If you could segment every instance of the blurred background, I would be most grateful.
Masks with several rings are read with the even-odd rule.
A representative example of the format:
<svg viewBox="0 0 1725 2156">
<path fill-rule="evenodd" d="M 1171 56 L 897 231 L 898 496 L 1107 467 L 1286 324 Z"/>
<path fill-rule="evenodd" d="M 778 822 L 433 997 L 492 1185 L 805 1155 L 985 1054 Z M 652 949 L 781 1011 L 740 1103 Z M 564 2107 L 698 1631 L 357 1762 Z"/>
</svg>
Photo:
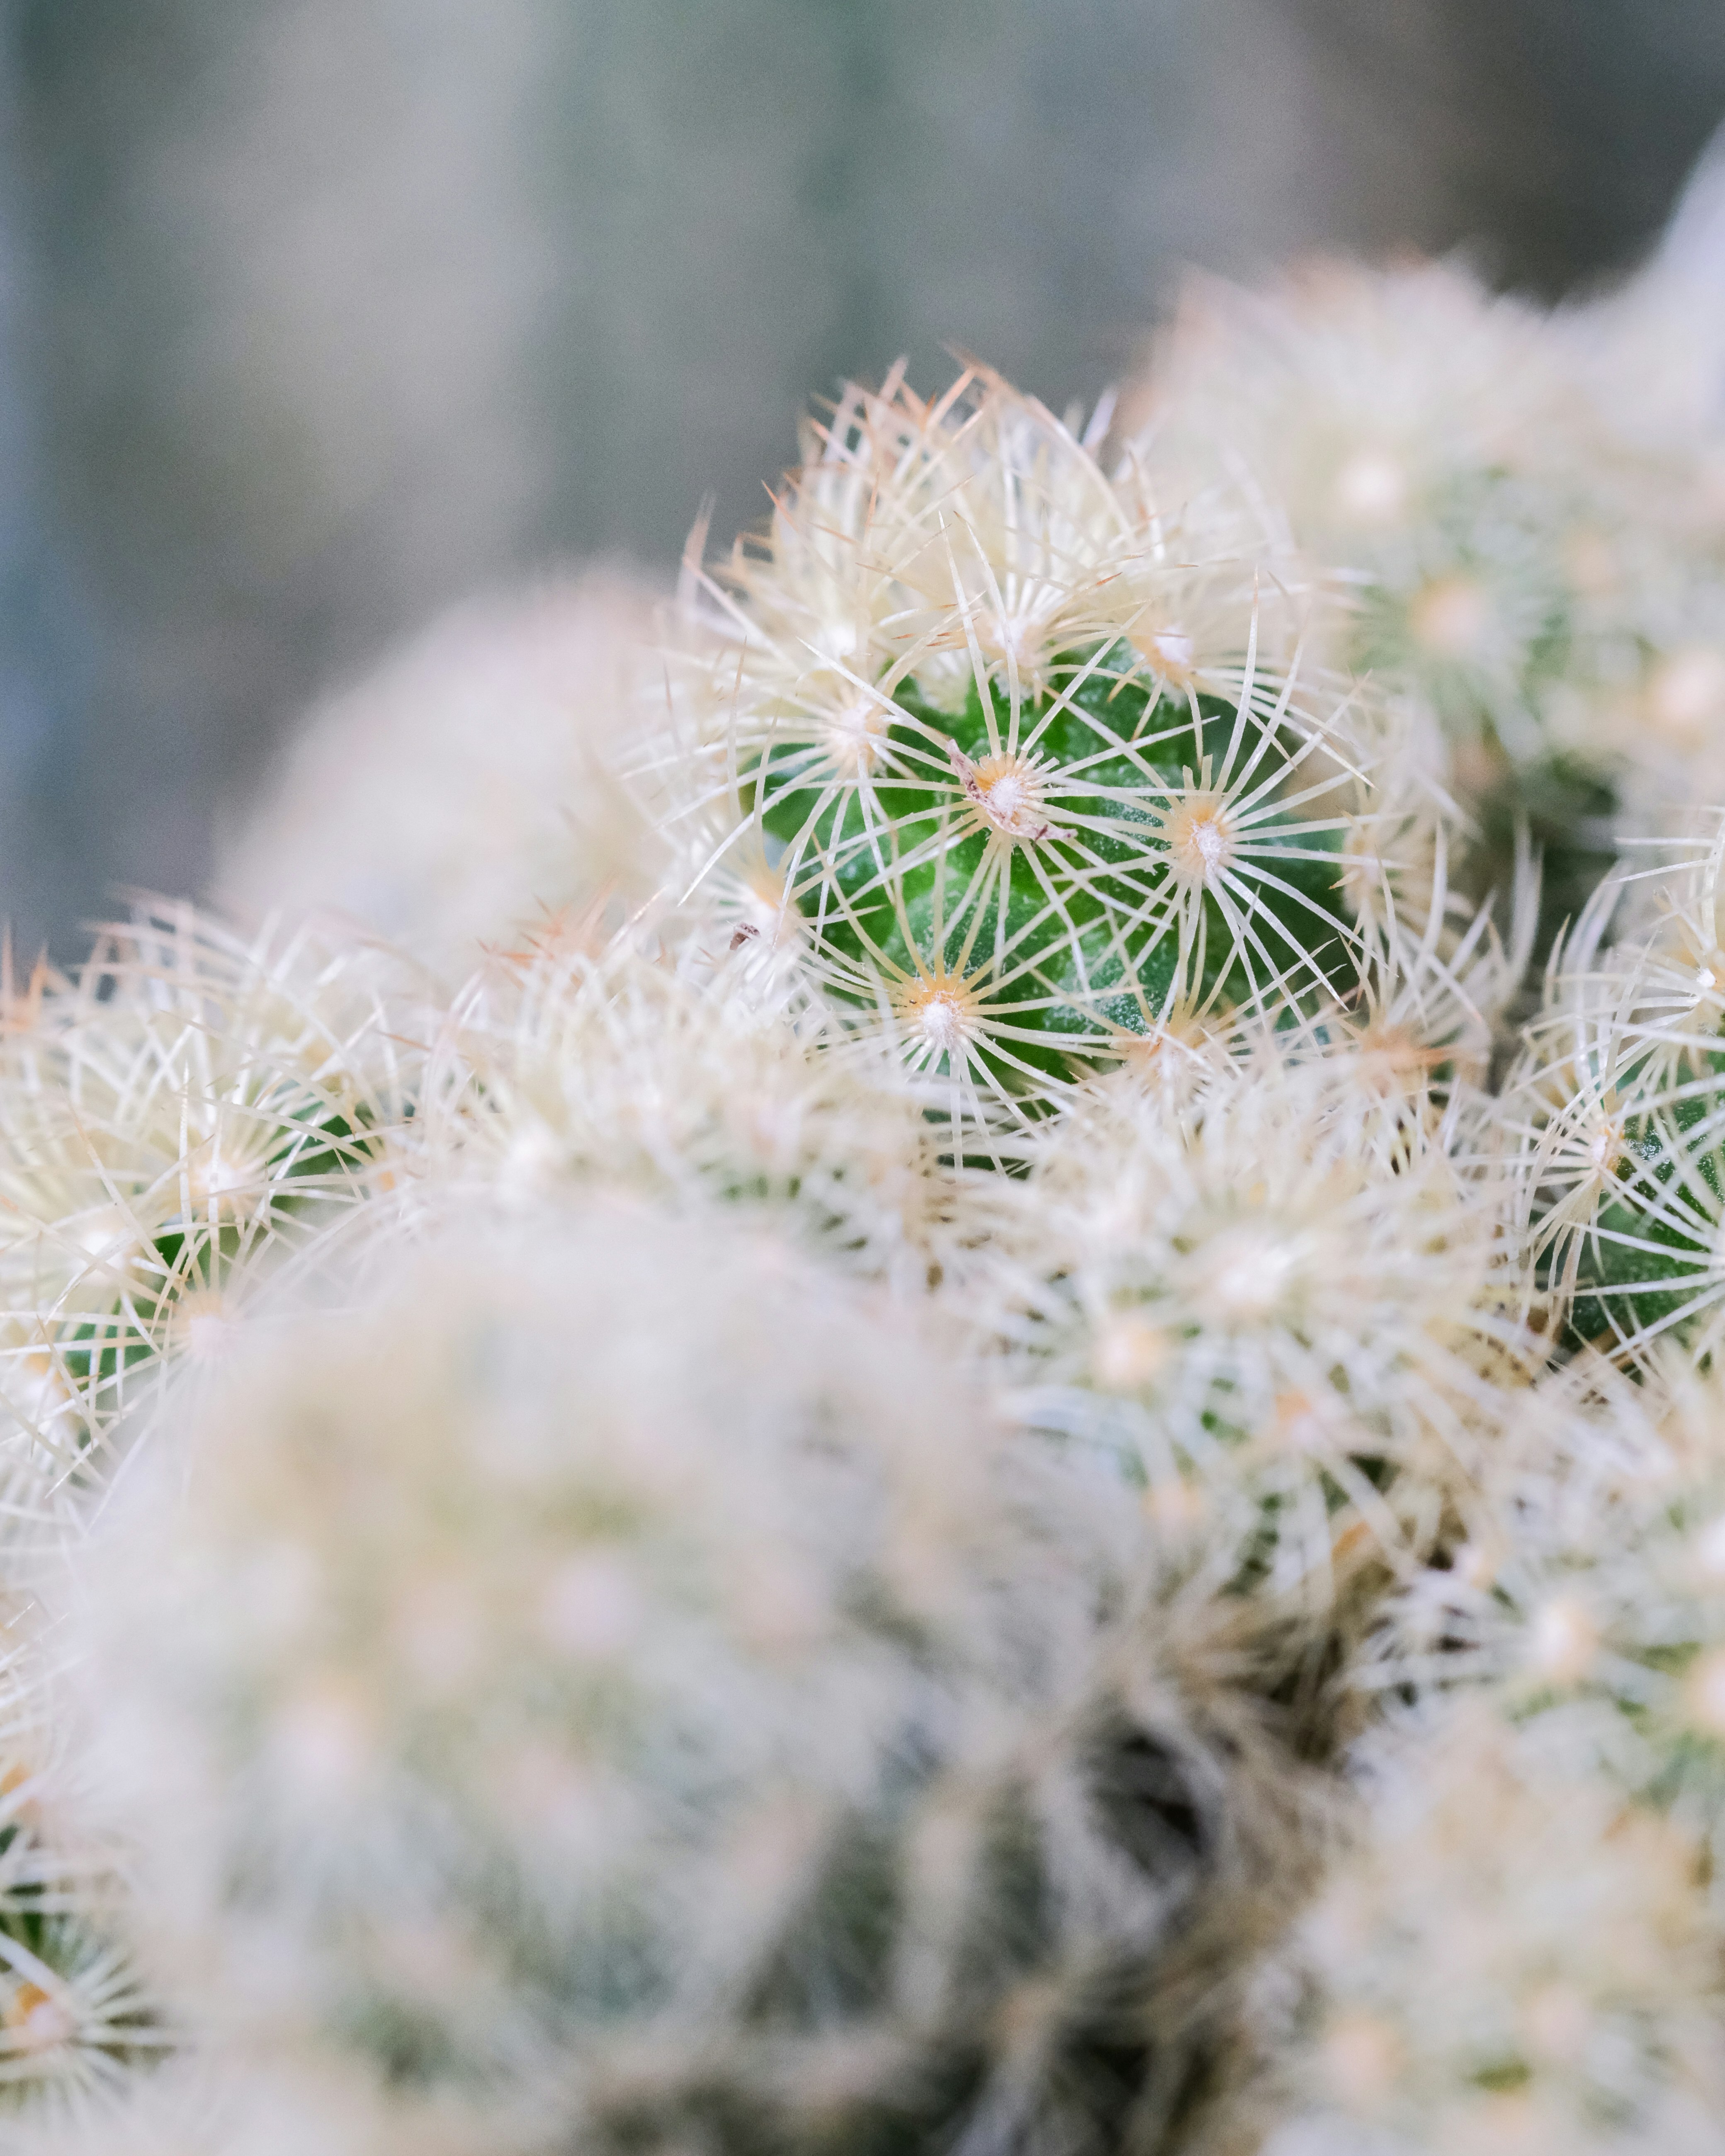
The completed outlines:
<svg viewBox="0 0 1725 2156">
<path fill-rule="evenodd" d="M 919 382 L 942 380 L 950 345 L 978 353 L 1056 404 L 1094 395 L 1128 362 L 1185 260 L 1247 276 L 1304 248 L 1471 249 L 1496 281 L 1553 296 L 1605 278 L 1644 250 L 1725 104 L 1725 0 L 0 0 L 0 906 L 23 947 L 69 957 L 117 883 L 196 892 L 208 873 L 213 829 L 244 800 L 296 713 L 451 601 L 571 557 L 606 552 L 669 568 L 705 495 L 721 538 L 761 513 L 806 398 L 908 353 Z"/>
</svg>

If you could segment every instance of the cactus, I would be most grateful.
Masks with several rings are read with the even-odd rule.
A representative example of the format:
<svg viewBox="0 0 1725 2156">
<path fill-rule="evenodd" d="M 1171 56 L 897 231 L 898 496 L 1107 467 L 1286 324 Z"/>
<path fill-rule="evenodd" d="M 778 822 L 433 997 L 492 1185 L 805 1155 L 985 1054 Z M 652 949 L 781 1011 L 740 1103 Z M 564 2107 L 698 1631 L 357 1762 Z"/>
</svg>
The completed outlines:
<svg viewBox="0 0 1725 2156">
<path fill-rule="evenodd" d="M 265 1327 L 196 1419 L 189 1478 L 164 1455 L 90 1576 L 100 1792 L 138 1845 L 139 1939 L 168 1998 L 265 2063 L 309 2040 L 452 2116 L 472 2107 L 492 2148 L 551 2130 L 596 2148 L 946 2147 L 966 2122 L 992 2146 L 1097 2146 L 1135 2099 L 1134 2049 L 1178 2086 L 1178 2029 L 1146 2013 L 1156 1965 L 1229 1819 L 1287 1771 L 1242 1702 L 1222 1755 L 1217 1704 L 1154 1637 L 1127 1664 L 1097 1629 L 1108 1543 L 1075 1482 L 1034 1478 L 1022 1501 L 961 1378 L 916 1337 L 776 1240 L 731 1222 L 596 1204 L 569 1218 L 458 1214 L 418 1252 L 398 1247 L 377 1300 Z M 654 1340 L 639 1325 L 648 1303 L 676 1319 Z M 178 1554 L 166 1576 L 157 1553 L 171 1521 Z"/>
<path fill-rule="evenodd" d="M 0 2143 L 8 2144 L 22 2122 L 85 2133 L 92 2115 L 177 2041 L 123 1940 L 125 1896 L 110 1850 L 80 1830 L 55 1649 L 33 1607 L 10 1595 L 0 1668 Z"/>
<path fill-rule="evenodd" d="M 39 969 L 22 993 L 8 988 L 0 1040 L 0 1378 L 5 1502 L 0 1519 L 0 1585 L 7 1620 L 0 1762 L 0 2102 L 47 2133 L 84 2133 L 90 2109 L 181 2040 L 122 1943 L 126 1892 L 110 1842 L 76 1824 L 81 1774 L 59 1703 L 64 1631 L 50 1614 L 66 1589 L 62 1570 L 175 1367 L 202 1374 L 217 1364 L 259 1278 L 313 1245 L 388 1181 L 388 1152 L 404 1111 L 413 1054 L 391 1021 L 412 988 L 412 972 L 381 952 L 300 933 L 247 943 L 185 908 L 162 908 L 106 931 L 74 981 Z"/>
<path fill-rule="evenodd" d="M 941 1170 L 927 1138 L 924 1096 L 894 1060 L 813 1023 L 795 1024 L 750 978 L 747 952 L 726 955 L 716 976 L 692 978 L 627 944 L 594 952 L 552 940 L 494 963 L 456 998 L 431 1062 L 410 1148 L 414 1171 L 429 1186 L 501 1191 L 525 1200 L 560 1191 L 573 1201 L 586 1189 L 629 1188 L 699 1209 L 716 1200 L 760 1211 L 848 1266 L 920 1286 L 985 1231 L 988 1206 L 978 1178 Z"/>
<path fill-rule="evenodd" d="M 1465 1706 L 1380 1738 L 1361 1765 L 1366 1800 L 1357 1851 L 1343 1861 L 1264 1986 L 1263 2025 L 1286 2029 L 1266 2070 L 1283 2121 L 1262 2144 L 1268 2156 L 1402 2156 L 1453 2148 L 1607 2156 L 1633 2149 L 1702 2150 L 1717 2137 L 1725 1997 L 1717 1946 L 1701 1916 L 1695 1848 L 1651 1816 L 1626 1820 L 1598 1784 L 1569 1779 L 1483 1709 Z"/>
<path fill-rule="evenodd" d="M 1716 631 L 1722 574 L 1681 438 L 1639 426 L 1645 397 L 1626 361 L 1604 365 L 1577 322 L 1558 330 L 1527 302 L 1491 295 L 1456 264 L 1358 265 L 1324 261 L 1260 294 L 1195 280 L 1137 396 L 1156 416 L 1181 468 L 1202 473 L 1243 457 L 1285 506 L 1294 542 L 1309 562 L 1343 575 L 1353 600 L 1328 655 L 1347 669 L 1364 669 L 1446 742 L 1449 780 L 1479 814 L 1493 874 L 1505 870 L 1517 820 L 1529 824 L 1548 860 L 1542 952 L 1610 866 L 1620 829 L 1669 829 L 1695 797 L 1691 789 L 1725 706 L 1725 655 Z"/>
<path fill-rule="evenodd" d="M 1725 1448 L 1720 1442 L 1720 1383 L 1665 1341 L 1640 1383 L 1625 1384 L 1606 1364 L 1580 1363 L 1545 1383 L 1529 1432 L 1496 1465 L 1486 1527 L 1455 1565 L 1420 1582 L 1379 1647 L 1378 1681 L 1400 1691 L 1482 1688 L 1503 1716 L 1526 1725 L 1578 1780 L 1593 1777 L 1661 1812 L 1707 1855 L 1715 1905 L 1725 1844 Z"/>
<path fill-rule="evenodd" d="M 1538 1284 L 1577 1337 L 1638 1357 L 1669 1330 L 1680 1332 L 1697 1356 L 1710 1353 L 1718 1334 L 1725 1282 L 1720 1253 L 1725 1065 L 1725 961 L 1719 953 L 1725 828 L 1717 819 L 1703 853 L 1661 878 L 1657 906 L 1642 891 L 1643 919 L 1605 940 L 1621 886 L 1609 886 L 1550 973 L 1544 1008 L 1530 1026 L 1522 1056 L 1506 1085 L 1506 1124 L 1520 1145 L 1525 1248 Z"/>
<path fill-rule="evenodd" d="M 1105 465 L 1097 449 L 993 377 L 967 376 L 932 406 L 895 383 L 880 395 L 852 390 L 807 448 L 763 542 L 693 582 L 706 606 L 687 632 L 685 756 L 691 783 L 680 815 L 695 878 L 770 879 L 772 933 L 799 946 L 809 971 L 841 1010 L 889 1030 L 913 1067 L 945 1079 L 981 1112 L 1020 1116 L 1067 1077 L 1147 1033 L 1173 1007 L 1309 1001 L 1344 975 L 1358 937 L 1341 898 L 1339 855 L 1363 814 L 1356 790 L 1373 751 L 1342 696 L 1304 668 L 1276 552 L 1214 501 L 1188 501 L 1160 486 L 1136 443 Z M 759 932 L 739 899 L 739 935 Z"/>
<path fill-rule="evenodd" d="M 997 1237 L 997 1265 L 979 1296 L 985 1328 L 1006 1345 L 1006 1368 L 1022 1420 L 1065 1445 L 1101 1449 L 1144 1493 L 1155 1516 L 1197 1537 L 1218 1589 L 1254 1583 L 1322 1614 L 1363 1558 L 1393 1566 L 1429 1553 L 1466 1503 L 1524 1348 L 1502 1245 L 1502 1179 L 1480 1159 L 1477 1107 L 1385 1116 L 1378 1077 L 1344 1050 L 1301 1065 L 1273 1034 L 1252 1059 L 1210 1066 L 1177 1094 L 1126 1073 L 1081 1096 L 1032 1155 L 1019 1245 Z"/>
<path fill-rule="evenodd" d="M 214 1354 L 244 1283 L 280 1253 L 305 1245 L 388 1176 L 388 1148 L 403 1116 L 412 1052 L 393 1021 L 413 988 L 411 971 L 381 952 L 298 934 L 249 943 L 185 908 L 165 908 L 105 932 L 74 983 L 43 983 L 5 1041 L 6 1081 L 0 1088 L 3 1358 L 0 1383 L 9 1424 L 8 1455 L 33 1494 L 14 1508 L 23 1531 L 101 1487 L 119 1424 L 172 1361 Z"/>
<path fill-rule="evenodd" d="M 1061 420 L 979 367 L 926 403 L 895 373 L 810 425 L 766 528 L 713 563 L 698 531 L 651 663 L 551 599 L 441 632 L 382 685 L 354 749 L 321 721 L 270 845 L 248 840 L 255 903 L 351 875 L 425 701 L 459 768 L 501 777 L 501 823 L 420 760 L 422 818 L 377 855 L 429 973 L 328 924 L 237 936 L 186 909 L 146 909 L 75 977 L 0 982 L 0 2148 L 182 2156 L 1395 2156 L 1450 2146 L 1608 2156 L 1714 2147 L 1725 2112 L 1725 1647 L 1717 1349 L 1725 1306 L 1725 826 L 1677 816 L 1673 742 L 1707 725 L 1720 680 L 1707 446 L 1611 408 L 1616 336 L 1502 301 L 1448 267 L 1336 272 L 1184 326 L 1142 395 Z M 1632 821 L 1665 834 L 1593 892 L 1606 846 Z M 1543 999 L 1516 1042 L 1525 968 L 1545 950 Z"/>
</svg>

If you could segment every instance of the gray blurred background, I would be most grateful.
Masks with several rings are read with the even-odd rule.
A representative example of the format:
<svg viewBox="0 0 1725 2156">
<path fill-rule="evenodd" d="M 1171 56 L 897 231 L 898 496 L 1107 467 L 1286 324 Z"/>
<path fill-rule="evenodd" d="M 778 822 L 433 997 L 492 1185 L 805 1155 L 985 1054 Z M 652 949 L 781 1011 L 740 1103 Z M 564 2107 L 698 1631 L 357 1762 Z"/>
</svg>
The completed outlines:
<svg viewBox="0 0 1725 2156">
<path fill-rule="evenodd" d="M 1311 245 L 1440 249 L 1466 241 L 1497 280 L 1555 295 L 1627 264 L 1646 244 L 1725 103 L 1725 0 L 0 0 L 0 905 L 24 945 L 70 956 L 116 882 L 195 891 L 207 873 L 213 818 L 243 801 L 295 712 L 454 598 L 595 551 L 669 565 L 706 493 L 721 536 L 759 514 L 805 398 L 909 352 L 920 382 L 941 380 L 949 344 L 978 352 L 1052 401 L 1091 396 L 1128 361 L 1183 259 L 1246 275 Z"/>
</svg>

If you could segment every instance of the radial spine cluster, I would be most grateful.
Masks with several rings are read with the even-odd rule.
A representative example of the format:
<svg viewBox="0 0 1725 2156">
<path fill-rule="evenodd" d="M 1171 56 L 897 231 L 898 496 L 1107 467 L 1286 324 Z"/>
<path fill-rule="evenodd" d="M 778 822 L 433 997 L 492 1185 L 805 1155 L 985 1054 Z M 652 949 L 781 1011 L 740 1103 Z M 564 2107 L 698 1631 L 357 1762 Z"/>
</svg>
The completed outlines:
<svg viewBox="0 0 1725 2156">
<path fill-rule="evenodd" d="M 854 391 L 807 440 L 807 462 L 786 485 L 769 530 L 715 569 L 691 568 L 675 711 L 690 886 L 737 910 L 739 931 L 794 944 L 836 1009 L 891 1034 L 909 1064 L 1007 1116 L 1163 1024 L 1173 1010 L 1309 1002 L 1344 974 L 1358 936 L 1339 892 L 1335 864 L 1363 815 L 1373 746 L 1340 689 L 1305 664 L 1301 604 L 1275 536 L 1218 488 L 1193 499 L 1163 485 L 1136 443 L 1103 448 L 988 376 L 968 375 L 932 405 L 896 381 L 880 394 Z M 775 895 L 767 925 L 747 911 L 764 878 Z"/>
</svg>

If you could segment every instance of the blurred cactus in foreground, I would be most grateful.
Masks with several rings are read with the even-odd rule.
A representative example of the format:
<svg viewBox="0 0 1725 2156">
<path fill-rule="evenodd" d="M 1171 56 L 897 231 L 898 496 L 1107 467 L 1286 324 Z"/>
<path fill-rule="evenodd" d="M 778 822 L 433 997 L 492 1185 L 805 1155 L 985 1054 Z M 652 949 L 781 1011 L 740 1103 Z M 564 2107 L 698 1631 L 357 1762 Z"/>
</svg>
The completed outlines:
<svg viewBox="0 0 1725 2156">
<path fill-rule="evenodd" d="M 583 2148 L 936 2146 L 963 2130 L 1097 2148 L 1132 2097 L 1114 2064 L 1134 2050 L 1168 2076 L 1184 2031 L 1156 2009 L 1157 1976 L 1208 1872 L 1230 1870 L 1222 1820 L 1253 1803 L 1276 1819 L 1275 1747 L 1206 1694 L 1201 1656 L 1148 1643 L 1163 1681 L 1144 1685 L 1125 1639 L 1117 1540 L 1080 1483 L 1033 1472 L 1019 1491 L 967 1379 L 905 1322 L 757 1229 L 594 1204 L 567 1218 L 456 1218 L 390 1255 L 384 1286 L 283 1324 L 233 1363 L 179 1449 L 157 1448 L 110 1559 L 93 1579 L 92 1737 L 114 1835 L 136 1838 L 139 1938 L 181 2015 L 264 2055 L 304 2040 L 362 2058 L 413 2105 L 471 2114 L 476 2146 L 531 2146 L 578 2125 Z"/>
</svg>

